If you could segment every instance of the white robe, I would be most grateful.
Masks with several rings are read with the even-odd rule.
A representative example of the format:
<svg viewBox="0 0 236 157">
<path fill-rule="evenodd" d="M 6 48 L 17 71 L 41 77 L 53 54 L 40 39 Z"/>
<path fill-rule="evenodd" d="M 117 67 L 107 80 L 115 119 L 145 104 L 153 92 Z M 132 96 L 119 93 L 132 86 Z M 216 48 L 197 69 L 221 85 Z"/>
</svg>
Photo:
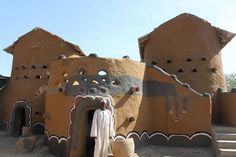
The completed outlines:
<svg viewBox="0 0 236 157">
<path fill-rule="evenodd" d="M 110 141 L 109 138 L 114 136 L 114 128 L 113 123 L 114 123 L 112 115 L 110 111 L 106 109 L 104 110 L 99 109 L 95 111 L 93 118 L 91 131 L 90 135 L 91 137 L 95 137 L 95 144 L 94 153 L 94 157 L 107 157 L 108 153 L 110 153 L 109 150 L 109 145 Z"/>
</svg>

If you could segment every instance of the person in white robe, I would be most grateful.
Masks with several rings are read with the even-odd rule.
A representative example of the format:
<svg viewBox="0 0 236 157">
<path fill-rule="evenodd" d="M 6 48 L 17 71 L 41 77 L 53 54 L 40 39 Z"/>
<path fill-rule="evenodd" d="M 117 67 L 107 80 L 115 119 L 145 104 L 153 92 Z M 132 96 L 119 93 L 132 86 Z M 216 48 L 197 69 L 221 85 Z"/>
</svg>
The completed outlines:
<svg viewBox="0 0 236 157">
<path fill-rule="evenodd" d="M 95 144 L 94 153 L 94 157 L 107 157 L 110 152 L 110 140 L 114 135 L 114 122 L 111 111 L 107 109 L 108 102 L 104 101 L 102 103 L 103 106 L 102 109 L 97 109 L 94 114 L 93 118 L 91 131 L 90 136 L 95 138 Z"/>
</svg>

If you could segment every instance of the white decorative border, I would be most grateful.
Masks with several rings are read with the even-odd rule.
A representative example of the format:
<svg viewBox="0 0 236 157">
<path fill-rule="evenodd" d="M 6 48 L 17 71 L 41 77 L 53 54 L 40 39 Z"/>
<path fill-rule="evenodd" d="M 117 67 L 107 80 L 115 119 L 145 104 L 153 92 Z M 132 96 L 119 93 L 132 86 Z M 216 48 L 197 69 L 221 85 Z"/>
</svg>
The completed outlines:
<svg viewBox="0 0 236 157">
<path fill-rule="evenodd" d="M 124 140 L 129 138 L 133 135 L 136 135 L 140 141 L 141 141 L 144 135 L 146 135 L 146 138 L 147 136 L 149 140 L 153 137 L 157 135 L 160 135 L 164 137 L 169 141 L 171 138 L 176 137 L 184 137 L 190 140 L 192 140 L 194 137 L 199 136 L 205 136 L 209 138 L 209 139 L 213 139 L 212 138 L 209 134 L 205 133 L 198 133 L 194 134 L 190 137 L 186 135 L 183 135 L 173 134 L 169 136 L 165 135 L 164 133 L 158 132 L 154 133 L 149 135 L 145 130 L 141 135 L 136 132 L 132 132 L 128 133 L 128 135 L 127 136 L 117 135 L 115 138 L 115 140 L 119 140 L 120 139 Z"/>
<path fill-rule="evenodd" d="M 211 140 L 212 140 L 212 136 L 208 135 L 210 134 L 204 133 L 198 133 L 194 134 L 190 137 L 186 135 L 181 135 L 175 134 L 168 136 L 163 133 L 159 132 L 154 133 L 152 134 L 148 134 L 145 130 L 141 135 L 136 132 L 131 132 L 127 134 L 129 135 L 125 136 L 121 135 L 116 135 L 114 139 L 115 141 L 118 140 L 124 140 L 129 138 L 134 135 L 137 137 L 138 137 L 139 141 L 142 141 L 142 139 L 145 135 L 150 141 L 151 139 L 151 138 L 157 135 L 161 135 L 161 136 L 166 138 L 168 141 L 172 138 L 177 137 L 181 137 L 186 138 L 191 141 L 194 138 L 198 136 L 204 136 L 210 139 Z M 48 139 L 50 140 L 49 141 L 54 138 L 58 141 L 58 145 L 59 144 L 63 141 L 68 141 L 69 137 L 65 138 L 66 137 L 59 137 L 55 135 L 53 135 L 48 138 Z M 45 132 L 47 136 L 48 137 L 48 131 L 45 131 Z"/>
<path fill-rule="evenodd" d="M 30 106 L 29 106 L 27 101 L 23 100 L 18 100 L 20 101 L 16 101 L 14 105 L 12 107 L 10 114 L 9 127 L 8 126 L 9 130 L 11 128 L 11 124 L 13 112 L 13 110 L 15 107 L 17 103 L 25 103 L 26 104 L 25 108 L 26 106 L 29 110 L 30 111 L 28 117 L 29 115 L 29 125 L 31 128 L 31 121 L 32 117 L 31 119 L 32 110 Z"/>
<path fill-rule="evenodd" d="M 45 130 L 45 134 L 47 135 L 49 141 L 53 139 L 54 137 L 58 142 L 59 145 L 62 141 L 66 141 L 67 143 L 68 138 L 63 137 L 59 137 L 55 135 L 51 135 L 49 138 L 49 134 L 48 131 Z"/>
<path fill-rule="evenodd" d="M 91 98 L 91 99 L 95 100 L 95 98 L 102 98 L 100 99 L 105 100 L 107 101 L 109 106 L 112 110 L 111 113 L 112 111 L 112 116 L 114 119 L 114 112 L 115 114 L 114 107 L 113 108 L 112 104 L 111 100 L 107 97 L 98 96 L 84 95 L 86 96 L 78 95 L 74 98 L 73 105 L 74 106 L 70 109 L 69 116 L 69 120 L 68 131 L 68 135 L 67 140 L 70 139 L 70 128 L 72 124 L 71 117 L 71 113 L 75 108 L 76 110 L 75 100 L 79 97 L 83 98 L 83 99 L 87 98 Z"/>
<path fill-rule="evenodd" d="M 212 139 L 212 138 L 209 134 L 201 132 L 202 133 L 197 133 L 192 135 L 191 137 L 187 135 L 171 134 L 173 135 L 168 136 L 163 133 L 159 132 L 154 133 L 150 134 L 149 135 L 147 131 L 144 131 L 141 135 L 138 133 L 133 131 L 128 133 L 127 136 L 120 135 L 116 135 L 114 138 L 114 140 L 117 140 L 122 139 L 122 140 L 130 138 L 133 134 L 134 135 L 141 141 L 144 136 L 146 136 L 149 140 L 153 137 L 157 135 L 160 135 L 164 137 L 169 141 L 171 138 L 176 137 L 184 137 L 191 141 L 194 137 L 200 136 L 204 136 L 210 139 Z M 75 101 L 78 97 L 85 98 L 92 98 L 93 100 L 96 98 L 100 98 L 104 100 L 104 99 L 108 101 L 109 101 L 109 105 L 112 109 L 112 115 L 114 119 L 114 114 L 115 112 L 110 99 L 106 97 L 107 98 L 104 98 L 100 96 L 92 96 L 88 95 L 84 96 L 80 95 L 77 95 L 74 99 L 73 103 L 73 107 L 70 109 L 69 116 L 68 136 L 67 138 L 65 137 L 59 137 L 55 135 L 51 135 L 50 137 L 48 131 L 45 131 L 45 132 L 49 138 L 48 139 L 50 140 L 54 138 L 57 139 L 57 140 L 59 144 L 63 141 L 68 141 L 69 138 L 70 140 L 70 128 L 72 124 L 71 117 L 71 112 L 77 107 Z M 45 128 L 46 130 L 46 127 Z"/>
</svg>

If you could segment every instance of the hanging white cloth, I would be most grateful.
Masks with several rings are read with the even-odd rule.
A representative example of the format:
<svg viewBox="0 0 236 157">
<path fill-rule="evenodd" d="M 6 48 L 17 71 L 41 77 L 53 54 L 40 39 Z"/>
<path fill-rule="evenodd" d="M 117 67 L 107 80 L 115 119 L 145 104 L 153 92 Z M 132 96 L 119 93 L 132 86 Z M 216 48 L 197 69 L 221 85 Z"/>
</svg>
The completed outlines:
<svg viewBox="0 0 236 157">
<path fill-rule="evenodd" d="M 114 123 L 112 115 L 110 111 L 106 109 L 102 110 L 103 109 L 99 109 L 95 111 L 93 118 L 91 131 L 90 135 L 91 137 L 95 137 L 95 144 L 94 153 L 94 157 L 108 157 L 106 156 L 110 153 L 109 150 L 109 146 L 110 140 L 109 138 L 113 137 L 115 135 L 114 131 L 114 127 L 113 125 Z"/>
</svg>

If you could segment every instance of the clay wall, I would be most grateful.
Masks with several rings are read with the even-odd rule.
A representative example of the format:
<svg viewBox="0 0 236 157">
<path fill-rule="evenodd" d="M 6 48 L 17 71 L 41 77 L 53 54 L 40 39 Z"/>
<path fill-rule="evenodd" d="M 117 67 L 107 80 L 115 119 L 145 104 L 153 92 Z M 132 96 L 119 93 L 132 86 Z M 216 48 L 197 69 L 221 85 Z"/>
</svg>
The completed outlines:
<svg viewBox="0 0 236 157">
<path fill-rule="evenodd" d="M 146 68 L 144 80 L 150 83 L 145 85 L 149 93 L 145 92 L 145 97 L 143 100 L 144 103 L 143 106 L 148 106 L 149 110 L 148 117 L 151 118 L 147 121 L 149 121 L 150 132 L 154 132 L 156 131 L 163 132 L 168 135 L 175 134 L 182 134 L 190 136 L 197 132 L 205 132 L 210 134 L 211 118 L 211 104 L 209 95 L 203 96 L 192 89 L 186 84 L 180 82 L 174 75 L 170 76 L 164 72 L 154 66 L 150 66 Z"/>
<path fill-rule="evenodd" d="M 6 87 L 2 93 L 4 97 L 0 100 L 0 104 L 4 107 L 3 112 L 3 116 L 5 121 L 9 122 L 10 121 L 13 105 L 18 101 L 23 100 L 31 107 L 32 124 L 39 122 L 44 123 L 43 117 L 45 102 L 45 93 L 47 89 L 48 80 L 50 76 L 49 68 L 51 63 L 58 59 L 59 55 L 63 54 L 67 56 L 74 54 L 78 54 L 78 52 L 67 43 L 63 40 L 58 37 L 47 32 L 41 29 L 35 29 L 30 32 L 19 38 L 19 39 L 12 47 L 13 59 L 12 72 L 11 77 Z"/>
<path fill-rule="evenodd" d="M 236 92 L 220 92 L 222 93 L 218 93 L 219 99 L 218 97 L 218 101 L 220 116 L 220 122 L 222 125 L 226 125 L 236 127 L 236 115 L 235 117 L 236 109 Z"/>
<path fill-rule="evenodd" d="M 151 67 L 145 68 L 144 64 L 132 61 L 128 59 L 117 60 L 113 59 L 95 58 L 85 57 L 80 59 L 71 59 L 61 60 L 53 63 L 51 67 L 51 76 L 49 82 L 49 88 L 46 97 L 46 114 L 48 114 L 48 118 L 46 121 L 46 127 L 49 135 L 57 135 L 60 137 L 68 137 L 69 121 L 69 115 L 73 105 L 74 97 L 79 94 L 84 95 L 100 95 L 106 97 L 111 97 L 115 110 L 116 108 L 115 117 L 116 133 L 121 134 L 125 136 L 132 131 L 135 131 L 141 134 L 144 130 L 149 133 L 158 132 L 162 132 L 167 135 L 174 134 L 184 134 L 190 136 L 197 132 L 204 132 L 210 134 L 211 116 L 211 105 L 209 96 L 202 96 L 191 89 L 185 84 L 181 85 L 175 79 L 171 79 L 169 75 L 162 72 L 159 68 Z M 121 80 L 125 78 L 127 81 L 121 81 L 120 85 L 112 85 L 105 94 L 95 93 L 81 93 L 69 86 L 74 82 L 73 78 L 78 78 L 81 69 L 86 71 L 87 78 L 97 79 L 97 74 L 99 70 L 104 69 L 109 75 L 109 80 L 113 80 L 117 78 Z M 138 86 L 141 90 L 133 95 L 128 94 L 129 90 L 131 86 Z M 127 123 L 127 117 L 131 115 L 137 120 L 131 123 Z M 81 89 L 83 82 L 79 82 L 76 89 Z M 89 88 L 85 88 L 85 90 L 89 90 Z"/>
<path fill-rule="evenodd" d="M 201 93 L 213 93 L 219 88 L 225 88 L 225 85 L 222 68 L 221 55 L 222 43 L 216 28 L 206 21 L 195 16 L 190 14 L 182 14 L 161 25 L 148 35 L 147 40 L 144 44 L 143 53 L 144 61 L 148 64 L 152 64 L 156 65 L 160 67 L 168 73 L 177 75 L 178 79 L 189 84 L 192 88 Z"/>
<path fill-rule="evenodd" d="M 136 116 L 138 115 L 138 109 L 142 98 L 140 94 L 136 96 L 130 95 L 127 94 L 131 86 L 140 86 L 142 82 L 142 79 L 145 65 L 137 62 L 133 62 L 127 59 L 117 60 L 98 58 L 98 59 L 87 57 L 79 59 L 71 59 L 61 60 L 53 63 L 51 69 L 53 69 L 51 72 L 51 76 L 49 82 L 49 88 L 47 92 L 46 99 L 46 111 L 49 115 L 50 119 L 46 121 L 46 126 L 49 133 L 55 134 L 61 136 L 68 137 L 69 113 L 73 106 L 74 97 L 77 95 L 94 95 L 107 97 L 111 97 L 116 109 L 117 117 L 121 117 L 118 119 L 116 119 L 116 123 L 118 130 L 126 130 L 119 132 L 127 133 L 127 129 L 123 129 L 121 125 L 126 116 L 124 113 L 129 113 L 129 111 Z M 88 93 L 80 93 L 80 91 L 73 91 L 73 86 L 69 88 L 70 81 L 73 85 L 74 79 L 73 81 L 74 76 L 79 76 L 80 71 L 81 69 L 85 70 L 87 78 L 89 77 L 93 77 L 93 79 L 98 80 L 98 72 L 101 70 L 105 70 L 109 75 L 107 82 L 110 85 L 109 90 L 102 94 L 98 92 L 94 94 Z M 119 79 L 121 85 L 112 85 L 112 80 Z M 135 81 L 129 80 L 129 77 L 134 77 Z M 128 127 L 132 130 L 134 126 L 134 124 Z M 127 82 L 121 82 L 123 77 Z M 55 122 L 60 121 L 60 126 Z M 88 86 L 84 90 L 89 90 Z M 82 86 L 82 82 L 79 82 L 81 86 Z M 80 89 L 78 86 L 75 88 Z M 67 91 L 68 88 L 71 91 Z M 57 107 L 57 110 L 54 108 Z"/>
</svg>

